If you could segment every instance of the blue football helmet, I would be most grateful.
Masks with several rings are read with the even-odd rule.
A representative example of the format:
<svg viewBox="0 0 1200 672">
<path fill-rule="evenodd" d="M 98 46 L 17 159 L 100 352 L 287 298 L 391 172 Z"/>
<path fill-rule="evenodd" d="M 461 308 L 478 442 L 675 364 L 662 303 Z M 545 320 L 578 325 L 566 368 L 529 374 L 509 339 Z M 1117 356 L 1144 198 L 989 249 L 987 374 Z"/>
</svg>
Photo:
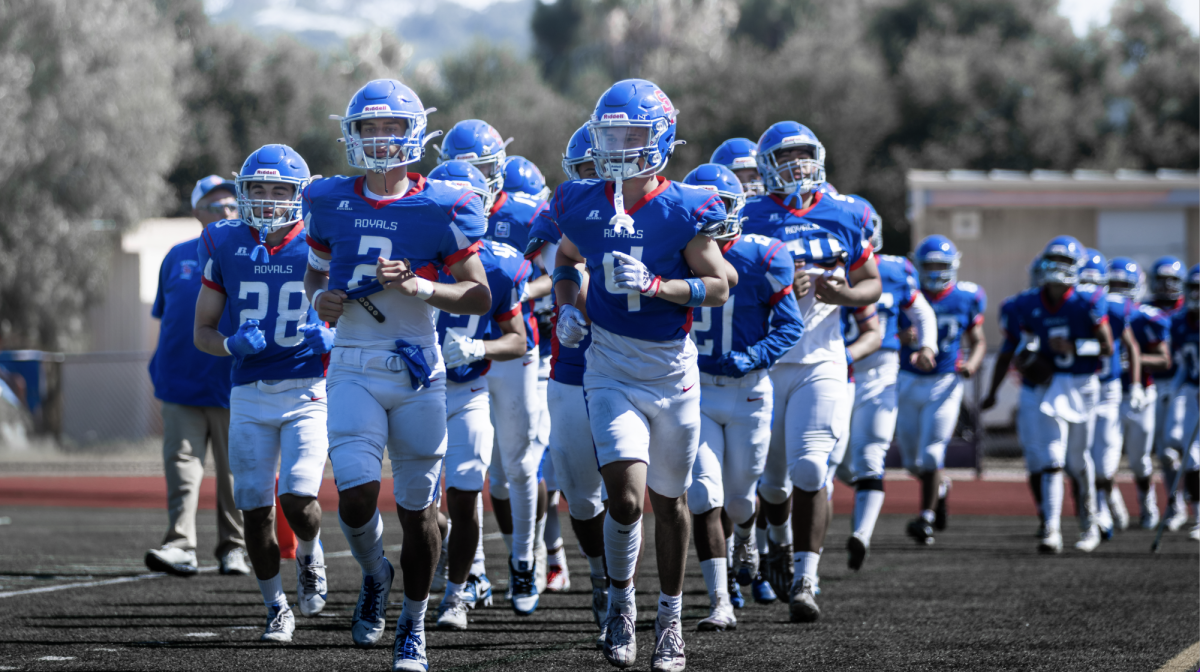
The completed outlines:
<svg viewBox="0 0 1200 672">
<path fill-rule="evenodd" d="M 751 196 L 765 194 L 765 188 L 761 176 L 758 172 L 757 159 L 757 145 L 751 140 L 744 138 L 732 138 L 719 145 L 710 158 L 710 162 L 724 166 L 735 172 L 742 184 L 744 193 Z M 738 173 L 744 170 L 754 170 L 753 175 Z"/>
<path fill-rule="evenodd" d="M 253 152 L 245 161 L 235 179 L 237 202 L 240 218 L 263 235 L 299 222 L 302 218 L 301 211 L 302 190 L 310 183 L 310 171 L 304 159 L 290 146 L 279 144 L 268 144 Z M 293 186 L 292 197 L 288 200 L 254 199 L 249 194 L 251 183 L 283 183 Z"/>
<path fill-rule="evenodd" d="M 701 165 L 689 173 L 682 181 L 686 184 L 702 188 L 716 193 L 723 201 L 726 211 L 726 220 L 721 233 L 713 238 L 719 240 L 731 240 L 741 234 L 742 220 L 741 212 L 745 205 L 745 197 L 741 183 L 733 171 L 725 166 L 714 163 L 707 163 Z"/>
<path fill-rule="evenodd" d="M 1030 288 L 1040 288 L 1043 284 L 1040 269 L 1040 262 L 1041 258 L 1040 255 L 1034 258 L 1027 269 Z"/>
<path fill-rule="evenodd" d="M 931 292 L 939 292 L 949 287 L 957 282 L 957 273 L 961 260 L 961 254 L 951 240 L 941 235 L 931 235 L 923 240 L 913 253 L 911 259 L 917 272 L 921 289 Z M 946 269 L 928 269 L 927 263 L 949 264 Z"/>
<path fill-rule="evenodd" d="M 420 161 L 423 157 L 425 143 L 441 134 L 440 130 L 426 135 L 428 114 L 437 108 L 424 108 L 418 96 L 408 87 L 395 79 L 380 79 L 369 82 L 352 97 L 344 117 L 330 116 L 339 120 L 347 153 L 347 160 L 351 166 L 379 173 Z M 379 137 L 363 139 L 359 131 L 359 121 L 374 118 L 399 118 L 407 120 L 407 128 L 402 136 Z"/>
<path fill-rule="evenodd" d="M 643 79 L 627 79 L 616 83 L 600 96 L 588 125 L 598 177 L 610 181 L 657 174 L 665 168 L 675 146 L 677 110 L 663 91 L 655 84 Z"/>
<path fill-rule="evenodd" d="M 508 158 L 507 162 L 504 167 L 504 175 L 503 190 L 509 192 L 518 192 L 530 195 L 540 200 L 545 200 L 550 196 L 550 191 L 546 184 L 544 176 L 534 163 L 521 156 L 513 156 Z"/>
<path fill-rule="evenodd" d="M 796 122 L 785 121 L 774 124 L 763 133 L 758 143 L 756 160 L 767 191 L 779 194 L 807 194 L 818 190 L 821 184 L 825 182 L 825 149 L 810 129 Z M 780 150 L 796 147 L 811 147 L 812 158 L 794 160 L 779 164 L 775 154 Z"/>
<path fill-rule="evenodd" d="M 1173 256 L 1163 256 L 1153 262 L 1149 275 L 1149 288 L 1150 294 L 1155 301 L 1178 301 L 1183 292 L 1184 272 L 1184 267 L 1181 261 Z"/>
<path fill-rule="evenodd" d="M 1051 240 L 1045 247 L 1038 263 L 1041 279 L 1044 284 L 1052 284 L 1075 285 L 1080 282 L 1080 274 L 1087 260 L 1087 250 L 1078 240 L 1070 236 L 1058 236 Z"/>
<path fill-rule="evenodd" d="M 494 196 L 489 187 L 489 183 L 480 170 L 469 162 L 461 160 L 450 160 L 439 164 L 428 175 L 428 179 L 447 182 L 459 188 L 469 189 L 478 195 L 483 203 L 485 213 L 489 212 L 494 201 Z"/>
<path fill-rule="evenodd" d="M 847 198 L 853 201 L 861 201 L 867 206 L 869 219 L 868 223 L 869 229 L 864 229 L 863 234 L 870 242 L 875 253 L 880 253 L 883 245 L 882 219 L 871 203 L 861 196 L 857 195 L 852 195 Z"/>
<path fill-rule="evenodd" d="M 1084 266 L 1081 270 L 1079 276 L 1079 282 L 1082 283 L 1106 287 L 1108 286 L 1107 260 L 1101 252 L 1091 248 L 1086 249 L 1086 260 Z"/>
<path fill-rule="evenodd" d="M 507 160 L 506 147 L 513 139 L 503 140 L 497 130 L 485 121 L 474 119 L 469 119 L 456 123 L 447 134 L 439 148 L 439 163 L 454 160 L 462 160 L 471 163 L 483 174 L 494 197 L 502 190 L 505 177 L 504 168 Z"/>
<path fill-rule="evenodd" d="M 1143 284 L 1142 273 L 1137 263 L 1128 257 L 1116 257 L 1109 261 L 1107 271 L 1109 292 L 1127 297 L 1131 299 L 1137 299 Z"/>
<path fill-rule="evenodd" d="M 1188 311 L 1200 311 L 1200 264 L 1196 264 L 1189 270 L 1185 284 L 1185 304 Z"/>
<path fill-rule="evenodd" d="M 575 131 L 571 137 L 562 159 L 562 168 L 569 180 L 576 180 L 583 179 L 578 170 L 581 165 L 592 163 L 594 168 L 594 161 L 591 137 L 587 122 Z"/>
</svg>

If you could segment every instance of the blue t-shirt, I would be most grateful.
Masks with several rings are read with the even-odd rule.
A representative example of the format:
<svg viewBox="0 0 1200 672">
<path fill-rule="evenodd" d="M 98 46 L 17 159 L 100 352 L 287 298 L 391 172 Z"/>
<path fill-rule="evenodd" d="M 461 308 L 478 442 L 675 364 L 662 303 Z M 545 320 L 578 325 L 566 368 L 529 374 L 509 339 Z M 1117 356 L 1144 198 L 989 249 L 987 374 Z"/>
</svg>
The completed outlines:
<svg viewBox="0 0 1200 672">
<path fill-rule="evenodd" d="M 983 289 L 971 282 L 960 281 L 934 295 L 924 293 L 936 316 L 938 331 L 938 352 L 934 369 L 925 373 L 910 362 L 914 349 L 902 345 L 900 358 L 901 370 L 918 375 L 929 376 L 955 372 L 964 354 L 961 347 L 963 334 L 976 325 L 982 323 L 986 306 L 986 295 Z M 902 315 L 898 326 L 904 330 L 910 326 L 906 316 Z"/>
<path fill-rule="evenodd" d="M 198 238 L 178 244 L 164 258 L 160 271 L 157 293 L 151 315 L 161 320 L 158 345 L 149 365 L 149 371 L 157 398 L 165 402 L 193 406 L 228 408 L 231 387 L 230 376 L 232 358 L 211 356 L 198 350 L 194 344 L 195 307 L 201 287 L 202 270 L 197 254 Z M 223 332 L 232 328 L 227 309 L 219 325 Z"/>
<path fill-rule="evenodd" d="M 235 358 L 232 373 L 233 385 L 241 385 L 263 380 L 278 380 L 323 377 L 325 372 L 327 356 L 314 354 L 298 359 L 296 354 L 305 349 L 300 326 L 320 322 L 305 293 L 304 282 L 309 248 L 303 235 L 303 225 L 295 224 L 277 247 L 266 247 L 270 258 L 264 263 L 254 263 L 247 252 L 260 243 L 257 233 L 241 220 L 223 220 L 208 226 L 202 234 L 197 252 L 203 272 L 203 285 L 226 295 L 226 310 L 236 318 L 230 331 L 221 333 L 231 337 L 241 324 L 252 319 L 258 320 L 266 341 L 265 350 L 243 357 L 239 366 Z"/>
<path fill-rule="evenodd" d="M 1184 310 L 1178 310 L 1171 316 L 1170 331 L 1171 342 L 1176 366 L 1180 371 L 1179 375 L 1184 383 L 1194 386 L 1200 386 L 1200 323 L 1195 312 Z"/>
<path fill-rule="evenodd" d="M 1014 347 L 1022 331 L 1029 332 L 1038 338 L 1039 348 L 1052 362 L 1056 373 L 1078 374 L 1093 374 L 1099 372 L 1102 359 L 1098 356 L 1078 356 L 1074 354 L 1058 354 L 1049 350 L 1049 343 L 1052 337 L 1060 337 L 1072 340 L 1095 338 L 1095 328 L 1109 320 L 1106 294 L 1081 287 L 1074 287 L 1068 290 L 1059 306 L 1053 308 L 1045 301 L 1043 290 L 1034 288 L 1015 296 L 1010 327 L 1005 330 L 1006 338 L 1015 343 L 1007 347 Z"/>
<path fill-rule="evenodd" d="M 722 244 L 723 257 L 737 270 L 739 280 L 726 303 L 719 307 L 701 307 L 692 325 L 691 336 L 697 345 L 699 370 L 714 375 L 724 375 L 718 363 L 723 354 L 733 351 L 744 352 L 753 347 L 757 349 L 767 368 L 799 341 L 803 331 L 803 323 L 792 289 L 794 266 L 785 246 L 779 240 L 755 234 L 748 234 Z"/>
<path fill-rule="evenodd" d="M 437 330 L 440 343 L 445 343 L 447 330 L 452 328 L 461 335 L 480 340 L 494 340 L 502 335 L 498 323 L 510 320 L 520 312 L 518 300 L 522 287 L 528 279 L 531 266 L 517 250 L 506 244 L 485 240 L 477 252 L 486 274 L 491 296 L 491 308 L 486 316 L 471 315 L 467 316 L 438 311 Z M 485 375 L 490 366 L 490 361 L 486 359 L 447 370 L 447 378 L 453 382 L 464 383 Z M 440 281 L 452 284 L 455 279 L 443 270 Z"/>
<path fill-rule="evenodd" d="M 561 184 L 540 217 L 549 219 L 577 248 L 584 258 L 592 281 L 587 294 L 587 313 L 593 323 L 616 335 L 657 342 L 679 341 L 687 337 L 693 319 L 692 308 L 618 287 L 613 279 L 615 262 L 613 252 L 619 251 L 638 259 L 654 274 L 666 280 L 691 278 L 693 274 L 681 254 L 689 242 L 700 233 L 716 233 L 725 219 L 725 206 L 715 193 L 659 177 L 658 187 L 635 203 L 626 205 L 626 211 L 634 220 L 634 233 L 617 230 L 608 223 L 615 214 L 612 183 L 596 179 L 571 181 Z"/>
<path fill-rule="evenodd" d="M 581 386 L 586 368 L 586 352 L 591 343 L 591 330 L 586 334 L 575 349 L 562 347 L 557 337 L 557 325 L 558 307 L 555 293 L 552 289 L 553 310 L 551 318 L 550 343 L 551 366 L 549 378 L 560 383 Z M 557 244 L 561 239 L 561 233 L 556 225 L 548 218 L 538 216 L 530 232 L 531 237 Z M 526 258 L 531 261 L 541 253 L 541 245 L 536 249 L 526 251 Z"/>
</svg>

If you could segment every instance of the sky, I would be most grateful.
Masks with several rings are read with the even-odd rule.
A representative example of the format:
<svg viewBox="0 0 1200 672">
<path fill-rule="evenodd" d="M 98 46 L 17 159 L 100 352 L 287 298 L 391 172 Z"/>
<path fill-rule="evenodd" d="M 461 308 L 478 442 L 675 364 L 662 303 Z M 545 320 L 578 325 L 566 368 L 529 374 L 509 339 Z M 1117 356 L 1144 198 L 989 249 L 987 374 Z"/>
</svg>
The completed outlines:
<svg viewBox="0 0 1200 672">
<path fill-rule="evenodd" d="M 1059 12 L 1069 20 L 1075 33 L 1080 36 L 1084 35 L 1092 25 L 1106 25 L 1109 19 L 1110 12 L 1115 0 L 1059 0 Z M 1179 14 L 1194 34 L 1200 34 L 1200 3 L 1195 0 L 1168 0 L 1168 4 Z"/>
</svg>

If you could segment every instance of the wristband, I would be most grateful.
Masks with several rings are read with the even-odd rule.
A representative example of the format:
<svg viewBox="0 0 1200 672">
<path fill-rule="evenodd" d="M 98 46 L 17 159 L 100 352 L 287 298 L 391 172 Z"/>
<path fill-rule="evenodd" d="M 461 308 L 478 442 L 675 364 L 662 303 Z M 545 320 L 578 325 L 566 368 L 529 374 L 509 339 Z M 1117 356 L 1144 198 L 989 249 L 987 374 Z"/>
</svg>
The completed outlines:
<svg viewBox="0 0 1200 672">
<path fill-rule="evenodd" d="M 432 297 L 436 291 L 433 283 L 426 279 L 417 277 L 416 286 L 416 297 L 424 301 L 426 301 Z"/>
<path fill-rule="evenodd" d="M 1097 339 L 1077 339 L 1075 342 L 1076 355 L 1082 357 L 1092 357 L 1100 355 L 1100 345 Z"/>
<path fill-rule="evenodd" d="M 706 296 L 706 288 L 704 282 L 699 278 L 689 278 L 684 281 L 689 285 L 691 292 L 689 300 L 682 305 L 693 308 L 701 306 Z"/>
<path fill-rule="evenodd" d="M 552 279 L 554 284 L 561 280 L 566 280 L 575 283 L 582 288 L 582 275 L 576 267 L 572 266 L 556 266 L 552 275 Z"/>
<path fill-rule="evenodd" d="M 330 269 L 330 264 L 331 260 L 323 259 L 317 255 L 314 249 L 309 248 L 308 255 L 308 265 L 315 270 L 323 272 L 328 272 Z"/>
<path fill-rule="evenodd" d="M 327 289 L 317 289 L 313 294 L 312 301 L 311 299 L 310 305 L 315 309 L 316 304 L 320 295 L 328 291 Z"/>
<path fill-rule="evenodd" d="M 222 346 L 228 354 L 233 355 L 233 354 L 228 345 L 229 338 L 228 337 L 223 340 Z"/>
</svg>

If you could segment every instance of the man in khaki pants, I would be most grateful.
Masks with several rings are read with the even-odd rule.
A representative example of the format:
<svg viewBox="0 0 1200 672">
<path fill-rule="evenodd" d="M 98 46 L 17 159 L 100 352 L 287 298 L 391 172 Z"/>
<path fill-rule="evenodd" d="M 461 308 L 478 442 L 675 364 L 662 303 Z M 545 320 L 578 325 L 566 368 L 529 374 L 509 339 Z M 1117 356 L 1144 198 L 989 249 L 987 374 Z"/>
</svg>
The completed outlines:
<svg viewBox="0 0 1200 672">
<path fill-rule="evenodd" d="M 216 552 L 222 574 L 250 574 L 244 547 L 242 514 L 234 505 L 233 482 L 228 460 L 228 438 L 231 359 L 202 354 L 192 343 L 196 301 L 200 291 L 203 269 L 198 267 L 197 238 L 175 246 L 163 261 L 152 316 L 161 320 L 158 346 L 149 368 L 157 396 L 163 403 L 164 439 L 163 452 L 168 498 L 168 528 L 161 548 L 148 551 L 144 560 L 150 569 L 188 577 L 197 573 L 195 521 L 207 447 L 211 443 L 217 474 L 217 515 L 218 541 Z M 234 184 L 213 174 L 199 181 L 191 194 L 192 214 L 204 225 L 237 216 Z"/>
</svg>

